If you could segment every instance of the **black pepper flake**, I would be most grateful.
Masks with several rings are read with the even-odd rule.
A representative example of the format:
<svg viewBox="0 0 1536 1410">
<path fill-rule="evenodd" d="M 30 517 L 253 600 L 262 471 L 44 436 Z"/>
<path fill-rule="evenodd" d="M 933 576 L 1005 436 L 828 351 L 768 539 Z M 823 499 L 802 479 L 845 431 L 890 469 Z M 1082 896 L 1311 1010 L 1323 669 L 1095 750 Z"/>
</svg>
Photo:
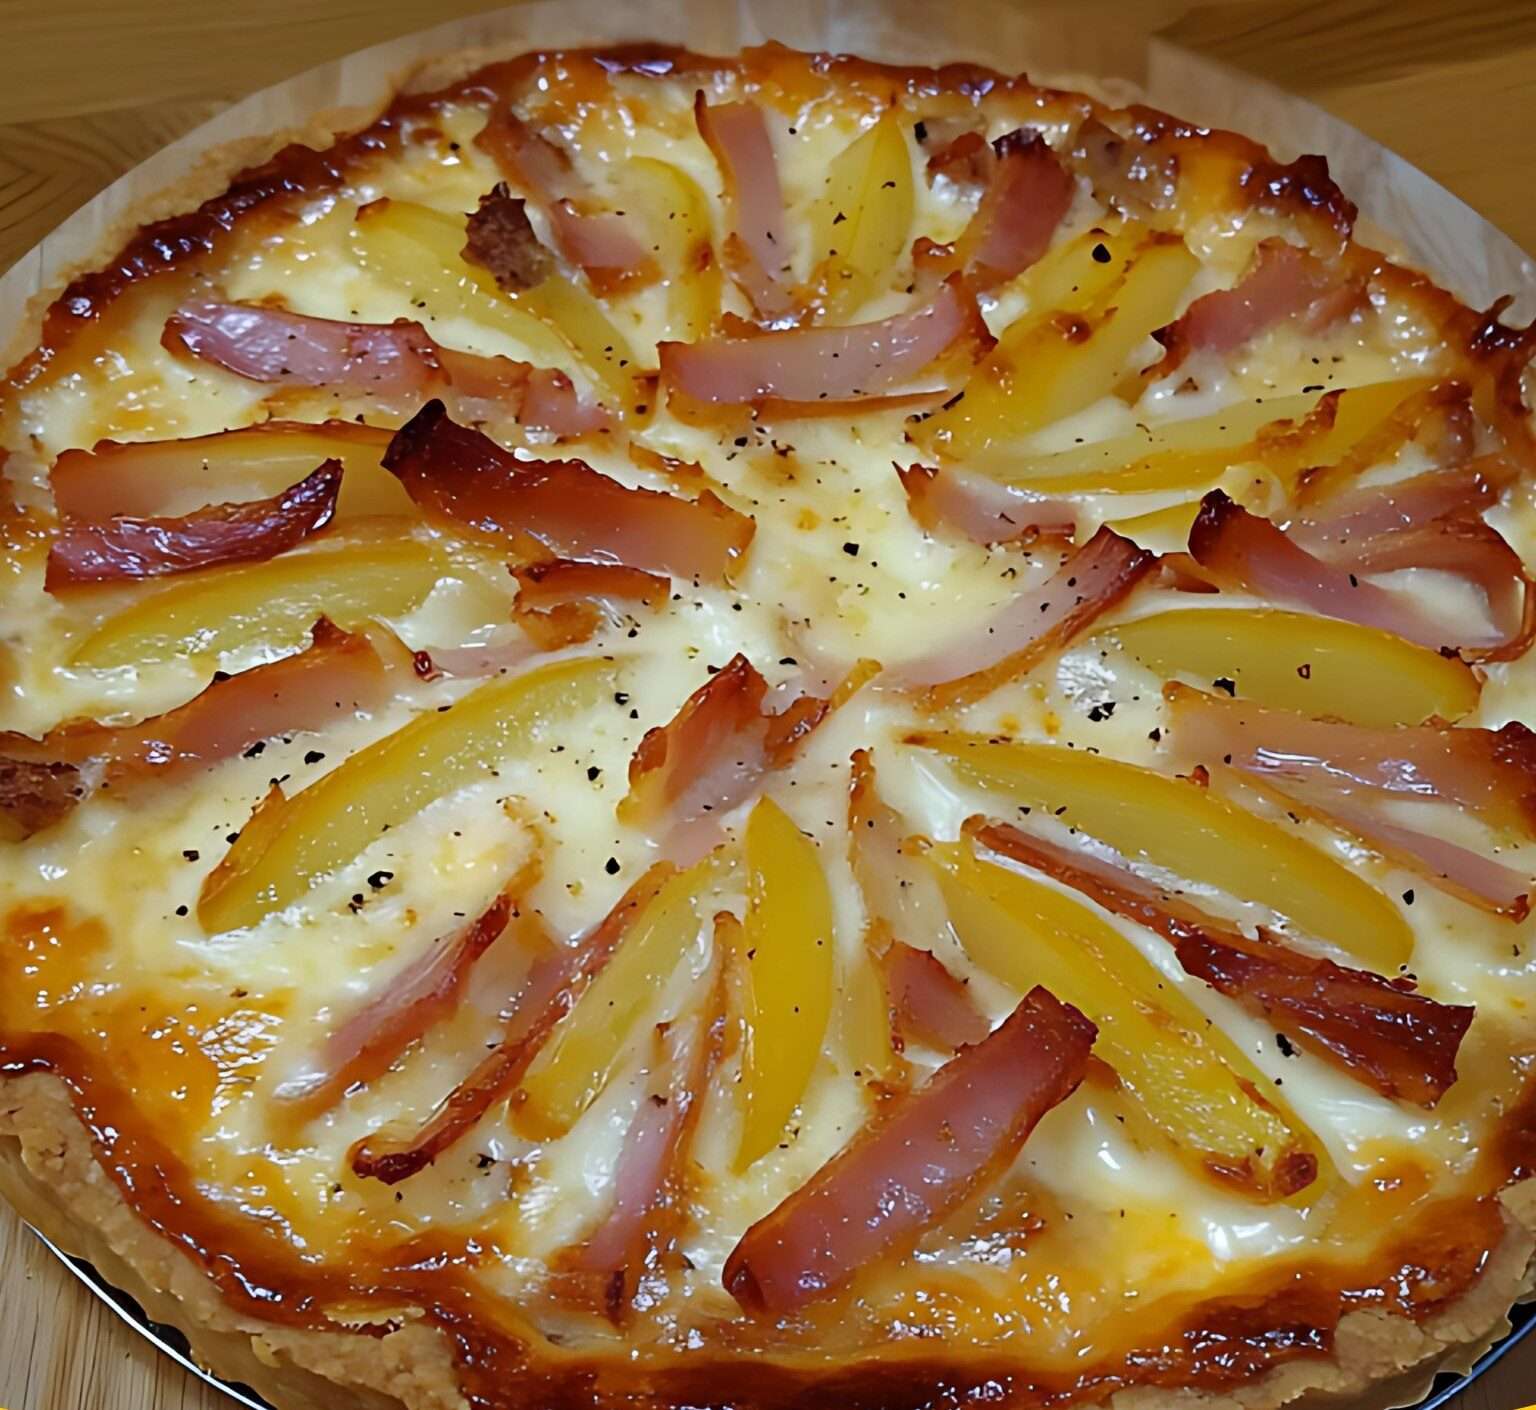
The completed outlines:
<svg viewBox="0 0 1536 1410">
<path fill-rule="evenodd" d="M 323 752 L 316 750 L 308 750 L 303 758 L 306 765 L 314 765 L 326 758 Z"/>
<path fill-rule="evenodd" d="M 1092 254 L 1093 259 L 1100 264 L 1107 264 L 1111 262 L 1112 257 L 1111 253 L 1104 244 L 1100 243 L 1095 245 Z"/>
<path fill-rule="evenodd" d="M 1297 675 L 1302 679 L 1311 679 L 1311 663 L 1303 663 L 1297 667 Z"/>
<path fill-rule="evenodd" d="M 1303 394 L 1309 393 L 1322 392 L 1325 390 L 1323 384 L 1314 384 L 1302 387 Z"/>
<path fill-rule="evenodd" d="M 595 781 L 600 775 L 602 771 L 600 767 L 594 765 L 587 768 L 587 778 L 591 781 Z"/>
<path fill-rule="evenodd" d="M 621 706 L 628 704 L 630 699 L 629 694 L 621 691 L 614 694 L 614 699 L 615 703 Z"/>
<path fill-rule="evenodd" d="M 254 743 L 244 751 L 243 757 L 248 759 L 257 757 L 266 749 L 266 743 L 263 739 Z"/>
<path fill-rule="evenodd" d="M 188 907 L 184 904 L 176 907 L 175 914 L 180 917 L 184 917 L 188 915 Z"/>
<path fill-rule="evenodd" d="M 1235 697 L 1236 689 L 1236 684 L 1233 679 L 1225 677 L 1219 677 L 1212 680 L 1213 688 L 1225 692 L 1230 697 Z"/>
<path fill-rule="evenodd" d="M 914 125 L 914 135 L 917 142 L 922 143 L 926 142 L 928 134 L 926 123 L 919 119 Z"/>
<path fill-rule="evenodd" d="M 239 839 L 240 834 L 239 831 L 235 831 L 226 835 L 226 840 L 228 844 L 232 845 L 236 843 Z"/>
<path fill-rule="evenodd" d="M 379 870 L 368 877 L 368 885 L 374 890 L 382 890 L 385 885 L 394 878 L 394 873 L 387 870 Z"/>
<path fill-rule="evenodd" d="M 844 552 L 850 556 L 857 557 L 860 551 L 860 545 L 854 542 L 845 542 L 842 547 Z"/>
<path fill-rule="evenodd" d="M 182 854 L 185 860 L 189 862 L 195 862 L 199 860 L 200 853 L 195 849 L 185 849 Z"/>
<path fill-rule="evenodd" d="M 1415 899 L 1415 891 L 1411 888 L 1406 890 L 1402 894 L 1402 898 L 1405 904 L 1412 905 Z"/>
<path fill-rule="evenodd" d="M 1275 1036 L 1277 1045 L 1281 1053 L 1288 1058 L 1296 1056 L 1296 1049 L 1284 1033 L 1277 1032 Z"/>
<path fill-rule="evenodd" d="M 1160 742 L 1161 736 L 1161 731 L 1160 727 L 1154 727 L 1148 734 L 1148 739 L 1155 743 Z"/>
<path fill-rule="evenodd" d="M 610 875 L 616 875 L 620 870 L 620 862 L 614 857 L 610 857 L 605 864 L 605 871 Z"/>
<path fill-rule="evenodd" d="M 1109 719 L 1113 714 L 1117 703 L 1113 701 L 1106 701 L 1095 705 L 1088 710 L 1087 715 L 1088 720 L 1096 723 Z"/>
</svg>

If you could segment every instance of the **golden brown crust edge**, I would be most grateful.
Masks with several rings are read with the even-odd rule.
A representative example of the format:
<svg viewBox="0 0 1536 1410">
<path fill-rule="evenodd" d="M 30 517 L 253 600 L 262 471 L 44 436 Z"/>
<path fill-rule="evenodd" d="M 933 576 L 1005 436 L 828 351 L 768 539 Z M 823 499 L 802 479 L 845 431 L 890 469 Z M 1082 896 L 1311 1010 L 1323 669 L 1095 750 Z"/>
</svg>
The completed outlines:
<svg viewBox="0 0 1536 1410">
<path fill-rule="evenodd" d="M 94 1158 L 88 1133 L 74 1112 L 64 1083 L 47 1074 L 0 1078 L 0 1194 L 62 1249 L 91 1261 L 106 1278 L 138 1300 L 155 1320 L 173 1325 L 188 1338 L 198 1362 L 227 1379 L 243 1381 L 284 1410 L 465 1410 L 447 1337 L 422 1323 L 408 1325 L 381 1338 L 354 1332 L 297 1330 L 234 1314 L 193 1260 L 143 1224 Z M 1423 1324 L 1377 1310 L 1349 1312 L 1339 1324 L 1332 1356 L 1282 1364 L 1238 1389 L 1222 1392 L 1142 1387 L 1117 1391 L 1105 1402 L 1111 1410 L 1306 1410 L 1329 1405 L 1392 1406 L 1416 1400 L 1437 1368 L 1463 1368 L 1507 1327 L 1508 1307 L 1536 1290 L 1536 1178 L 1504 1191 L 1506 1233 L 1471 1290 Z"/>
</svg>

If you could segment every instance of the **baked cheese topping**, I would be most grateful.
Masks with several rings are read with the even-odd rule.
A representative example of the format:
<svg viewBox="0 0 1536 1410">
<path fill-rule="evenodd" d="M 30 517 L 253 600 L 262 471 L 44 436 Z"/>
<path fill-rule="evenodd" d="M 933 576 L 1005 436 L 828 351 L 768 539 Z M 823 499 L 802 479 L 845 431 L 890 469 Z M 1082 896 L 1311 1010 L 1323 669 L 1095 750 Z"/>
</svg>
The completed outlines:
<svg viewBox="0 0 1536 1410">
<path fill-rule="evenodd" d="M 1509 405 L 1511 351 L 1444 295 L 1341 238 L 1339 213 L 1216 144 L 1015 83 L 982 92 L 770 55 L 753 63 L 629 68 L 553 57 L 403 107 L 338 174 L 246 212 L 205 254 L 129 286 L 13 379 L 0 404 L 12 539 L 0 620 L 15 836 L 0 852 L 0 1048 L 19 1058 L 47 1034 L 98 1060 L 207 1203 L 308 1269 L 396 1269 L 436 1249 L 543 1346 L 650 1360 L 757 1350 L 818 1363 L 961 1345 L 1064 1379 L 1169 1339 L 1201 1310 L 1296 1277 L 1345 1288 L 1436 1211 L 1486 1207 L 1533 1050 L 1526 888 L 1535 865 L 1520 720 L 1528 710 L 1526 417 Z M 1004 1048 L 1035 990 L 1093 1031 L 1091 1060 L 1036 1013 L 1060 1091 L 941 1134 L 926 1176 L 881 1162 L 878 1135 L 950 1080 L 957 1125 L 1048 1080 Z M 290 540 L 170 572 L 156 555 L 208 505 L 279 497 L 335 455 L 331 511 Z M 136 725 L 307 652 L 331 651 L 298 686 L 206 698 L 205 733 L 268 718 L 238 749 L 121 754 L 124 731 L 60 732 L 71 720 Z M 434 1110 L 498 1053 L 516 1061 L 462 1131 L 423 1155 Z M 71 532 L 128 514 L 172 529 L 68 559 Z M 839 1252 L 873 1191 L 874 1243 Z M 303 319 L 395 329 L 346 343 Z M 134 458 L 96 445 L 195 439 Z M 226 437 L 269 421 L 345 427 Z M 574 559 L 608 569 L 564 598 Z M 37 825 L 35 791 L 73 791 Z M 367 691 L 338 661 L 373 661 Z"/>
</svg>

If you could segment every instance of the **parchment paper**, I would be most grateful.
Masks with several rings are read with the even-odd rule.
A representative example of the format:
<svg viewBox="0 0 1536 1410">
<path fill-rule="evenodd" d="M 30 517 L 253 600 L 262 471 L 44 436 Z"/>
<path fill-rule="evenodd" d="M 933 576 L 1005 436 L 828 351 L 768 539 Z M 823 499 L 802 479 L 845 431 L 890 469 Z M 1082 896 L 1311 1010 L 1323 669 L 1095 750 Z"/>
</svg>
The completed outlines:
<svg viewBox="0 0 1536 1410">
<path fill-rule="evenodd" d="M 125 226 L 172 210 L 155 196 L 176 187 L 176 210 L 223 188 L 227 171 L 206 161 L 209 151 L 241 142 L 243 160 L 257 161 L 297 134 L 317 141 L 316 114 L 339 114 L 343 130 L 363 124 L 385 106 L 402 80 L 414 88 L 433 87 L 445 77 L 440 56 L 470 47 L 509 56 L 532 48 L 653 40 L 723 55 L 770 38 L 802 49 L 844 51 L 889 62 L 923 64 L 965 60 L 1086 91 L 1117 104 L 1138 98 L 1201 123 L 1230 127 L 1265 142 L 1283 159 L 1312 151 L 1326 153 L 1335 176 L 1368 221 L 1365 238 L 1427 271 L 1469 303 L 1483 307 L 1502 294 L 1516 295 L 1514 316 L 1536 318 L 1536 263 L 1475 211 L 1394 153 L 1305 100 L 1104 16 L 1088 16 L 1065 0 L 1022 7 L 1001 0 L 536 0 L 452 22 L 355 53 L 250 96 L 142 163 L 73 215 L 0 279 L 0 345 L 29 346 L 36 332 L 25 325 L 40 293 L 53 294 L 71 272 L 109 258 Z M 1349 1410 L 1379 1410 L 1411 1404 L 1426 1395 L 1433 1374 L 1426 1372 L 1358 1403 Z M 1465 1370 L 1496 1337 L 1491 1337 L 1441 1368 Z"/>
</svg>

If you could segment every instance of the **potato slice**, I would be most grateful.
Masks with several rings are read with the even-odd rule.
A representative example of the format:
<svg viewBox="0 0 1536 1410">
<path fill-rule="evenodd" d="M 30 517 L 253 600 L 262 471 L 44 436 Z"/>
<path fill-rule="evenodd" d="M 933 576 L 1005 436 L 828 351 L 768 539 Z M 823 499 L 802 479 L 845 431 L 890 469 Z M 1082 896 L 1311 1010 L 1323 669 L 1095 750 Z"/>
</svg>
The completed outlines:
<svg viewBox="0 0 1536 1410">
<path fill-rule="evenodd" d="M 1179 239 L 1156 235 L 1143 245 L 1123 281 L 1102 293 L 1085 315 L 1066 314 L 1023 320 L 1011 327 L 972 376 L 960 398 L 916 428 L 912 436 L 920 446 L 947 459 L 973 463 L 979 454 L 1004 443 L 1015 443 L 1043 427 L 1073 415 L 1114 392 L 1131 367 L 1131 358 L 1154 331 L 1172 321 L 1200 264 Z"/>
<path fill-rule="evenodd" d="M 738 958 L 744 975 L 744 1044 L 739 1088 L 743 1120 L 735 1167 L 742 1172 L 779 1143 L 820 1059 L 832 1004 L 835 949 L 832 897 L 816 848 L 775 802 L 765 797 L 755 805 L 746 827 L 747 910 L 741 937 L 745 952 Z"/>
<path fill-rule="evenodd" d="M 707 923 L 699 905 L 700 893 L 715 873 L 715 859 L 708 857 L 669 880 L 630 925 L 612 958 L 554 1032 L 527 1074 L 514 1101 L 514 1124 L 520 1133 L 533 1140 L 557 1139 L 568 1131 L 604 1090 L 638 1021 L 650 1011 L 658 994 Z"/>
<path fill-rule="evenodd" d="M 903 124 L 892 109 L 839 154 L 828 166 L 822 190 L 809 209 L 812 288 L 819 290 L 820 322 L 847 323 L 863 304 L 889 287 L 895 268 L 910 244 L 914 205 L 912 166 Z"/>
<path fill-rule="evenodd" d="M 539 745 L 552 725 L 569 731 L 574 718 L 597 705 L 612 689 L 619 670 L 611 660 L 591 657 L 557 661 L 508 679 L 493 679 L 443 710 L 430 711 L 356 753 L 330 773 L 289 798 L 274 787 L 203 885 L 196 912 L 205 932 L 212 934 L 256 925 L 269 914 L 298 901 L 319 882 L 351 862 L 389 830 L 399 828 L 436 800 L 486 777 L 488 770 Z"/>
<path fill-rule="evenodd" d="M 1022 994 L 1039 984 L 1078 1009 L 1099 1028 L 1094 1052 L 1113 1068 L 1150 1118 L 1188 1161 L 1224 1182 L 1265 1200 L 1317 1196 L 1316 1174 L 1328 1161 L 1321 1144 L 1293 1113 L 1268 1098 L 1273 1085 L 1178 986 L 1165 978 L 1123 934 L 1083 905 L 1042 882 L 977 857 L 969 841 L 937 844 L 930 851 L 961 947 L 980 968 Z"/>
<path fill-rule="evenodd" d="M 400 616 L 416 609 L 451 566 L 441 552 L 409 537 L 398 537 L 367 543 L 319 547 L 251 565 L 214 568 L 181 576 L 172 587 L 147 593 L 84 637 L 68 658 L 72 667 L 89 670 L 158 663 L 181 658 L 216 658 L 258 643 L 273 651 L 301 648 L 321 614 L 345 628 L 370 619 Z"/>
<path fill-rule="evenodd" d="M 1018 807 L 1047 809 L 1064 823 L 1112 847 L 1127 859 L 1161 868 L 1187 880 L 1217 888 L 1235 899 L 1264 905 L 1295 927 L 1383 974 L 1395 976 L 1413 955 L 1414 931 L 1390 901 L 1355 872 L 1279 824 L 1245 810 L 1193 782 L 1081 750 L 1030 742 L 1004 742 L 973 734 L 937 732 L 913 735 L 908 741 L 944 756 L 964 778 L 1007 798 L 1009 815 Z"/>
<path fill-rule="evenodd" d="M 708 198 L 695 180 L 677 165 L 655 158 L 635 157 L 625 163 L 626 205 L 643 213 L 670 287 L 675 318 L 672 335 L 686 341 L 697 341 L 709 333 L 721 313 L 722 275 L 713 240 L 713 224 Z"/>
<path fill-rule="evenodd" d="M 1433 716 L 1456 722 L 1476 708 L 1480 694 L 1478 679 L 1465 663 L 1386 632 L 1336 619 L 1269 608 L 1179 608 L 1120 623 L 1097 634 L 1089 643 L 1114 643 L 1164 679 L 1186 679 L 1208 688 L 1218 679 L 1229 680 L 1238 695 L 1269 706 L 1376 728 L 1422 724 Z"/>
</svg>

